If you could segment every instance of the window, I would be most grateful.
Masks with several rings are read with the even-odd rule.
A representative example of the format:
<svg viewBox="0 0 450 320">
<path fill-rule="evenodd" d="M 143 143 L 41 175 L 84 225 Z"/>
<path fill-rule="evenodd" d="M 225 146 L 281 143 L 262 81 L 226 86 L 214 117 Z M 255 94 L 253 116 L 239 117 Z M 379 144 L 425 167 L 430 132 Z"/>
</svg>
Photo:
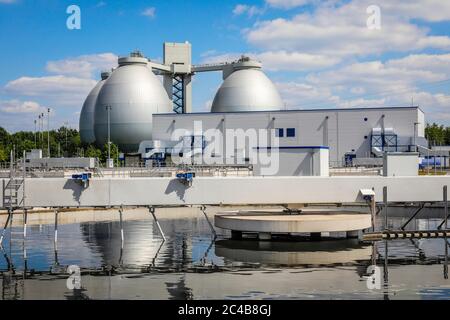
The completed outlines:
<svg viewBox="0 0 450 320">
<path fill-rule="evenodd" d="M 287 128 L 286 131 L 286 136 L 289 137 L 295 137 L 295 128 Z"/>
<path fill-rule="evenodd" d="M 282 128 L 277 128 L 275 133 L 276 133 L 276 137 L 284 137 L 284 129 Z"/>
</svg>

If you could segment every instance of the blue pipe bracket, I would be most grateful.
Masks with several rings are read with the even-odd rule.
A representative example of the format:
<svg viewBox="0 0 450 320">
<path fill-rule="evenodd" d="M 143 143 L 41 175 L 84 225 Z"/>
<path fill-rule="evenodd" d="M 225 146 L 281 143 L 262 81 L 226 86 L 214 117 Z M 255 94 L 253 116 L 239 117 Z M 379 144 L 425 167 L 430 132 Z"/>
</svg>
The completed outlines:
<svg viewBox="0 0 450 320">
<path fill-rule="evenodd" d="M 89 180 L 91 179 L 92 175 L 92 173 L 87 172 L 89 173 L 72 174 L 71 178 L 82 185 L 83 185 L 84 188 L 87 188 L 89 185 Z"/>
<path fill-rule="evenodd" d="M 191 186 L 193 181 L 193 179 L 195 176 L 195 172 L 179 172 L 181 173 L 177 173 L 176 176 L 177 179 L 184 184 Z"/>
</svg>

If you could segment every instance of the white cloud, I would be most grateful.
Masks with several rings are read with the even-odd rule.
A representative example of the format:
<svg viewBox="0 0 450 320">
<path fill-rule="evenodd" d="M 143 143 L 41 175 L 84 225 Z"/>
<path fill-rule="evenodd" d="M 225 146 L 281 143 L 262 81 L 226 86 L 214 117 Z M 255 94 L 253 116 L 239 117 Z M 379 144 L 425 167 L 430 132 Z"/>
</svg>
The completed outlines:
<svg viewBox="0 0 450 320">
<path fill-rule="evenodd" d="M 46 66 L 46 70 L 51 73 L 55 74 L 86 78 L 98 78 L 101 71 L 111 69 L 117 65 L 117 56 L 112 53 L 103 53 L 99 54 L 83 55 L 82 56 L 53 61 L 49 61 Z"/>
<path fill-rule="evenodd" d="M 37 113 L 45 109 L 39 105 L 41 104 L 33 101 L 22 101 L 14 99 L 12 100 L 4 101 L 0 101 L 0 109 L 2 112 L 9 113 Z"/>
<path fill-rule="evenodd" d="M 432 119 L 438 114 L 450 111 L 450 96 L 447 91 L 450 77 L 450 54 L 421 55 L 412 55 L 402 58 L 389 60 L 385 62 L 374 61 L 355 63 L 340 67 L 334 70 L 312 73 L 302 79 L 295 81 L 276 83 L 281 95 L 289 108 L 316 108 L 325 107 L 329 108 L 338 107 L 342 108 L 357 107 L 388 106 L 403 106 L 410 105 L 413 99 L 414 105 L 420 105 L 427 113 L 427 118 Z"/>
<path fill-rule="evenodd" d="M 438 15 L 431 14 L 431 10 L 413 10 L 390 1 L 381 0 L 377 2 L 381 9 L 381 30 L 372 30 L 367 28 L 366 21 L 369 16 L 366 12 L 367 7 L 372 2 L 363 0 L 336 5 L 326 2 L 319 5 L 312 11 L 299 14 L 290 19 L 280 18 L 255 23 L 254 26 L 244 31 L 244 36 L 249 43 L 261 49 L 270 51 L 277 50 L 295 51 L 304 53 L 339 56 L 339 57 L 372 55 L 387 52 L 406 52 L 428 48 L 450 49 L 450 38 L 447 36 L 431 35 L 428 28 L 412 24 L 410 19 L 417 18 L 428 20 L 450 20 L 450 2 L 439 5 L 438 9 L 447 11 Z M 417 0 L 413 3 L 423 3 Z"/>
<path fill-rule="evenodd" d="M 239 15 L 243 14 L 247 11 L 249 6 L 248 5 L 238 4 L 237 4 L 233 10 L 233 14 L 235 15 Z"/>
<path fill-rule="evenodd" d="M 332 66 L 340 62 L 340 58 L 321 55 L 317 55 L 295 52 L 289 52 L 281 50 L 282 51 L 267 51 L 258 53 L 250 52 L 245 53 L 244 55 L 256 60 L 260 61 L 263 65 L 264 70 L 275 71 L 308 71 L 321 69 Z M 227 54 L 211 55 L 203 55 L 204 58 L 203 63 L 210 63 L 229 62 L 234 61 L 240 58 L 242 54 L 236 53 L 225 53 Z"/>
<path fill-rule="evenodd" d="M 92 79 L 87 79 L 71 77 L 67 77 L 62 75 L 56 76 L 32 77 L 21 77 L 15 80 L 8 82 L 4 88 L 5 92 L 10 95 L 21 97 L 25 96 L 45 99 L 51 103 L 51 107 L 67 106 L 76 107 L 76 106 L 81 107 L 82 103 L 89 92 L 95 85 L 97 81 Z"/>
<path fill-rule="evenodd" d="M 141 14 L 142 15 L 148 17 L 152 19 L 155 18 L 156 14 L 156 8 L 154 7 L 149 7 L 145 9 L 144 9 Z"/>
<path fill-rule="evenodd" d="M 317 1 L 305 0 L 266 0 L 266 3 L 272 7 L 286 9 L 290 9 L 292 8 L 306 5 L 310 3 L 316 2 Z"/>
<path fill-rule="evenodd" d="M 402 16 L 411 19 L 420 19 L 426 21 L 433 22 L 446 21 L 450 20 L 450 1 L 434 0 L 410 0 L 406 2 L 400 1 L 379 0 L 374 2 L 382 8 L 382 13 L 384 12 L 388 14 Z"/>
<path fill-rule="evenodd" d="M 248 17 L 252 17 L 256 15 L 260 15 L 264 13 L 265 9 L 254 5 L 251 6 L 243 4 L 237 4 L 233 10 L 233 14 L 236 16 L 242 15 L 243 14 L 247 14 Z"/>
<path fill-rule="evenodd" d="M 264 65 L 265 69 L 273 71 L 302 71 L 319 69 L 332 66 L 340 62 L 339 57 L 331 57 L 324 55 L 318 55 L 295 52 L 287 52 L 282 50 L 280 51 L 268 51 L 256 54 L 257 59 L 261 61 Z"/>
</svg>

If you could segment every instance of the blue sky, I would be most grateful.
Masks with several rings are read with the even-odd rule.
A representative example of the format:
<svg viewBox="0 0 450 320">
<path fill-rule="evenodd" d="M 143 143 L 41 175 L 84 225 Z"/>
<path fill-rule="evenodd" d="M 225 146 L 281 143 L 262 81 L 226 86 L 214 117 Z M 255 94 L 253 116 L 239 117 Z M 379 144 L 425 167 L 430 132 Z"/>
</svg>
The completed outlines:
<svg viewBox="0 0 450 320">
<path fill-rule="evenodd" d="M 51 127 L 58 127 L 68 120 L 72 127 L 78 127 L 78 115 L 85 97 L 98 79 L 100 70 L 115 66 L 117 56 L 127 55 L 133 49 L 139 49 L 152 59 L 161 60 L 163 41 L 192 43 L 193 63 L 234 60 L 243 53 L 262 61 L 265 71 L 278 88 L 287 108 L 356 107 L 385 106 L 419 104 L 426 113 L 428 120 L 450 125 L 450 2 L 437 0 L 390 1 L 386 0 L 368 1 L 309 0 L 207 1 L 198 0 L 188 1 L 112 1 L 0 0 L 0 39 L 2 46 L 0 53 L 0 125 L 12 131 L 32 128 L 37 114 L 46 107 L 52 107 Z M 221 73 L 197 74 L 194 80 L 194 111 L 207 110 L 221 81 Z M 66 8 L 73 3 L 81 8 L 81 30 L 68 30 Z M 366 23 L 371 14 L 365 10 L 374 3 L 380 10 L 380 28 L 370 29 Z"/>
</svg>

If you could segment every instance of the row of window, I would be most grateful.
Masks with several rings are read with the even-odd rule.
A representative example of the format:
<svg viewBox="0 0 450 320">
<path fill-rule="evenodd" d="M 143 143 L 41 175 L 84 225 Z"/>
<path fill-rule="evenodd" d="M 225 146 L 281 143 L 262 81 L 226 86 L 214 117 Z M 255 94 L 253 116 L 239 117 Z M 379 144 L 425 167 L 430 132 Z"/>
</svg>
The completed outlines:
<svg viewBox="0 0 450 320">
<path fill-rule="evenodd" d="M 275 129 L 276 137 L 295 137 L 295 128 L 285 128 L 287 129 L 281 128 L 277 128 Z"/>
</svg>

